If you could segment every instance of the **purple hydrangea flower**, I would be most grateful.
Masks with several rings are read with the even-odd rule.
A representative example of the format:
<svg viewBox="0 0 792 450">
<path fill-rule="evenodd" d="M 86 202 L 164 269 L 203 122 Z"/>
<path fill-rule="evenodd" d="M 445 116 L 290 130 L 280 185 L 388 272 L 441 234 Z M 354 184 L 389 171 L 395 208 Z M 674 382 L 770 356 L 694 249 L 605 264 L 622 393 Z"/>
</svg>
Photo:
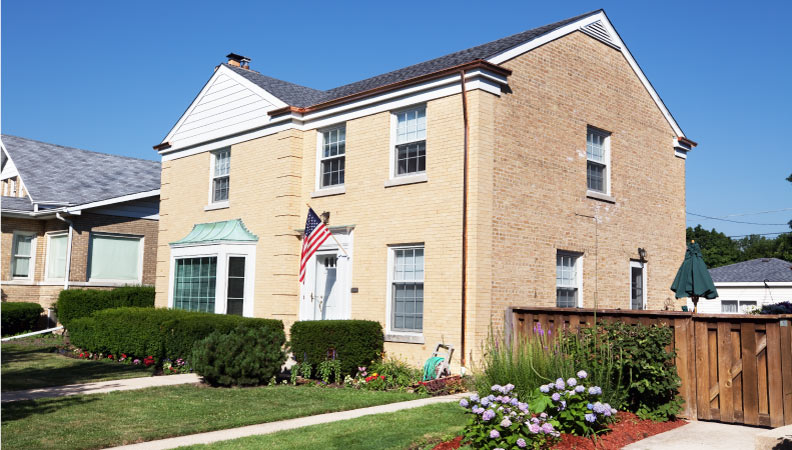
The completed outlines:
<svg viewBox="0 0 792 450">
<path fill-rule="evenodd" d="M 591 413 L 589 413 L 585 415 L 585 420 L 592 423 L 596 421 L 596 415 Z"/>
<path fill-rule="evenodd" d="M 614 415 L 618 412 L 616 409 L 612 408 L 611 408 L 610 412 L 613 416 Z"/>
<path fill-rule="evenodd" d="M 541 428 L 540 427 L 540 426 L 534 423 L 529 426 L 529 431 L 534 434 L 540 433 L 539 432 Z"/>
<path fill-rule="evenodd" d="M 594 386 L 589 388 L 588 393 L 591 395 L 600 395 L 602 392 L 601 388 L 597 386 Z"/>
<path fill-rule="evenodd" d="M 478 406 L 474 406 L 472 409 L 472 412 L 476 414 L 480 414 L 485 411 L 484 410 L 484 409 Z"/>
<path fill-rule="evenodd" d="M 491 391 L 495 392 L 499 392 L 501 390 L 501 386 L 496 384 L 491 387 Z"/>
<path fill-rule="evenodd" d="M 523 413 L 528 413 L 528 405 L 529 404 L 520 402 L 517 406 L 519 410 Z"/>
<path fill-rule="evenodd" d="M 489 409 L 482 414 L 482 420 L 484 421 L 488 421 L 495 417 L 496 414 L 493 410 Z"/>
<path fill-rule="evenodd" d="M 553 393 L 551 397 L 553 401 L 559 401 L 560 399 L 560 394 L 556 392 L 557 393 Z"/>
<path fill-rule="evenodd" d="M 512 424 L 512 423 L 508 418 L 504 418 L 500 423 L 500 426 L 504 428 L 507 428 L 511 426 Z"/>
<path fill-rule="evenodd" d="M 545 419 L 548 417 L 547 413 L 543 412 L 540 414 L 540 418 Z"/>
<path fill-rule="evenodd" d="M 491 400 L 488 398 L 486 397 L 480 400 L 482 401 L 480 402 L 483 407 L 486 407 L 490 405 L 491 404 Z"/>
<path fill-rule="evenodd" d="M 591 410 L 593 409 L 593 405 L 592 403 L 588 403 L 587 405 L 587 409 Z"/>
<path fill-rule="evenodd" d="M 474 402 L 478 402 L 480 399 L 479 395 L 478 394 L 474 394 L 470 397 L 470 401 Z"/>
<path fill-rule="evenodd" d="M 515 443 L 520 448 L 525 448 L 527 447 L 527 443 L 526 442 L 523 438 L 519 438 Z"/>
<path fill-rule="evenodd" d="M 563 379 L 562 378 L 558 378 L 555 383 L 555 386 L 557 390 L 561 390 L 565 388 L 565 384 Z"/>
<path fill-rule="evenodd" d="M 587 378 L 587 372 L 583 370 L 581 370 L 576 374 L 578 378 L 584 379 Z"/>
<path fill-rule="evenodd" d="M 461 399 L 459 403 L 461 407 L 466 408 L 470 405 L 469 404 L 468 400 L 464 399 Z"/>
<path fill-rule="evenodd" d="M 583 385 L 579 385 L 575 387 L 574 391 L 577 393 L 581 393 L 585 391 L 585 387 Z"/>
<path fill-rule="evenodd" d="M 561 410 L 565 409 L 567 405 L 566 401 L 562 400 L 560 403 L 560 408 Z"/>
<path fill-rule="evenodd" d="M 543 385 L 539 388 L 542 393 L 548 393 L 550 389 L 549 385 Z"/>
<path fill-rule="evenodd" d="M 512 398 L 509 403 L 513 406 L 517 406 L 519 403 L 518 399 L 515 397 L 516 398 Z"/>
<path fill-rule="evenodd" d="M 504 396 L 499 400 L 503 403 L 509 403 L 511 399 L 509 396 Z"/>
<path fill-rule="evenodd" d="M 500 433 L 498 431 L 493 429 L 493 430 L 490 431 L 489 436 L 490 438 L 495 439 L 500 437 Z"/>
<path fill-rule="evenodd" d="M 554 431 L 553 426 L 551 423 L 546 422 L 541 426 L 542 430 L 546 433 L 550 433 Z"/>
<path fill-rule="evenodd" d="M 577 384 L 577 380 L 574 378 L 569 378 L 566 382 L 568 386 L 573 387 Z"/>
<path fill-rule="evenodd" d="M 509 393 L 516 387 L 512 384 L 510 383 L 504 386 L 503 387 L 504 392 L 502 393 L 507 394 Z"/>
</svg>

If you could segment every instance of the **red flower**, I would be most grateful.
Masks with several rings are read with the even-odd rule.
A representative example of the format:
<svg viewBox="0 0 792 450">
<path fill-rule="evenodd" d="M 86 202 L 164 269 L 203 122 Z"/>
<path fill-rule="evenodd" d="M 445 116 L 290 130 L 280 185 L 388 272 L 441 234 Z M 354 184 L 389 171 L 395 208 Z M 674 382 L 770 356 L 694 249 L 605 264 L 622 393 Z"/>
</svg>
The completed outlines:
<svg viewBox="0 0 792 450">
<path fill-rule="evenodd" d="M 113 359 L 113 355 L 111 353 L 109 356 L 108 354 L 108 359 Z"/>
<path fill-rule="evenodd" d="M 380 375 L 380 379 L 385 380 L 386 377 L 384 375 Z"/>
<path fill-rule="evenodd" d="M 124 359 L 128 358 L 127 357 L 127 355 L 123 353 L 122 352 L 121 357 Z"/>
</svg>

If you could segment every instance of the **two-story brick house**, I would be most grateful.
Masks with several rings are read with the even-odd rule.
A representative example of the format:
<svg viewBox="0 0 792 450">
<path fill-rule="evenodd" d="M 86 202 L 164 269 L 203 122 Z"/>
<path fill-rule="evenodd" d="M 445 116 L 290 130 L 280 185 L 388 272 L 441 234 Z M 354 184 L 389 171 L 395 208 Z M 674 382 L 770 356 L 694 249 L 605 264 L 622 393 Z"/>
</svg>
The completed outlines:
<svg viewBox="0 0 792 450">
<path fill-rule="evenodd" d="M 271 78 L 250 69 L 249 59 L 233 54 L 219 67 L 157 149 L 162 156 L 161 214 L 157 277 L 157 305 L 283 319 L 287 325 L 298 320 L 351 318 L 379 320 L 386 329 L 386 350 L 419 363 L 437 342 L 451 343 L 467 357 L 477 354 L 491 324 L 500 325 L 509 305 L 545 305 L 658 309 L 677 306 L 668 290 L 684 251 L 685 213 L 685 159 L 692 146 L 619 37 L 603 11 L 599 10 L 324 92 Z M 302 230 L 309 206 L 325 216 L 338 242 L 328 239 L 309 264 L 305 283 L 298 282 Z"/>
</svg>

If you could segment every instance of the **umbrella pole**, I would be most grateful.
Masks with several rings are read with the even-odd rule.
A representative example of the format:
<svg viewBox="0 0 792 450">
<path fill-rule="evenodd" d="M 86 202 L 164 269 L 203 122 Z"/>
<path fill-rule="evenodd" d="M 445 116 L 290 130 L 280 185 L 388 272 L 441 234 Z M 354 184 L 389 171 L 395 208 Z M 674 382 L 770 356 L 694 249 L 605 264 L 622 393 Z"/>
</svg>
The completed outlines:
<svg viewBox="0 0 792 450">
<path fill-rule="evenodd" d="M 699 298 L 698 296 L 694 295 L 691 297 L 692 303 L 693 301 L 694 308 L 693 312 L 694 314 L 697 313 L 697 305 Z"/>
</svg>

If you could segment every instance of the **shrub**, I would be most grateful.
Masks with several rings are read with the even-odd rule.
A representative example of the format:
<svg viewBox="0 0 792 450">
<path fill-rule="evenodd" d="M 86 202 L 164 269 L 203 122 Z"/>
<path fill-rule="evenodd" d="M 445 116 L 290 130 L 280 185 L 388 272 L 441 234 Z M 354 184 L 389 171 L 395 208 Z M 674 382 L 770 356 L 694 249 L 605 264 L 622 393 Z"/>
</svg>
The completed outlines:
<svg viewBox="0 0 792 450">
<path fill-rule="evenodd" d="M 13 335 L 28 331 L 34 331 L 38 329 L 41 316 L 44 310 L 39 304 L 28 302 L 4 302 L 0 304 L 0 326 L 3 335 Z"/>
<path fill-rule="evenodd" d="M 559 378 L 554 382 L 541 386 L 534 391 L 534 397 L 529 406 L 532 413 L 537 414 L 544 413 L 548 415 L 548 422 L 554 425 L 555 429 L 563 433 L 585 436 L 591 435 L 605 428 L 606 424 L 612 420 L 617 411 L 608 404 L 598 401 L 603 392 L 600 386 L 585 386 L 583 383 L 588 374 L 582 370 L 574 376 L 566 380 Z"/>
<path fill-rule="evenodd" d="M 215 331 L 226 334 L 239 327 L 272 329 L 283 334 L 283 325 L 281 321 L 270 319 L 259 319 L 159 308 L 125 307 L 97 311 L 90 316 L 73 320 L 69 328 L 69 335 L 72 343 L 76 346 L 95 353 L 106 353 L 118 356 L 123 353 L 133 357 L 141 358 L 152 356 L 158 361 L 167 358 L 174 361 L 178 359 L 187 359 L 191 356 L 194 344 Z"/>
<path fill-rule="evenodd" d="M 786 301 L 778 302 L 778 303 L 762 305 L 761 309 L 757 309 L 755 313 L 762 314 L 792 314 L 792 302 Z"/>
<path fill-rule="evenodd" d="M 213 385 L 256 385 L 264 383 L 276 375 L 287 357 L 283 347 L 285 343 L 285 335 L 282 329 L 263 327 L 258 328 L 248 327 L 243 325 L 228 333 L 216 331 L 195 344 L 191 359 L 193 367 L 206 381 Z"/>
<path fill-rule="evenodd" d="M 77 318 L 90 316 L 95 311 L 106 309 L 124 307 L 154 307 L 155 289 L 149 286 L 127 286 L 108 290 L 86 289 L 71 289 L 61 291 L 55 306 L 60 322 L 68 329 L 71 321 Z"/>
<path fill-rule="evenodd" d="M 360 320 L 329 320 L 325 321 L 303 321 L 294 323 L 291 329 L 291 349 L 295 359 L 299 363 L 308 363 L 315 366 L 327 359 L 338 359 L 341 363 L 341 370 L 343 375 L 355 375 L 358 367 L 370 365 L 374 361 L 379 361 L 383 350 L 384 339 L 382 328 L 379 322 Z"/>
</svg>

